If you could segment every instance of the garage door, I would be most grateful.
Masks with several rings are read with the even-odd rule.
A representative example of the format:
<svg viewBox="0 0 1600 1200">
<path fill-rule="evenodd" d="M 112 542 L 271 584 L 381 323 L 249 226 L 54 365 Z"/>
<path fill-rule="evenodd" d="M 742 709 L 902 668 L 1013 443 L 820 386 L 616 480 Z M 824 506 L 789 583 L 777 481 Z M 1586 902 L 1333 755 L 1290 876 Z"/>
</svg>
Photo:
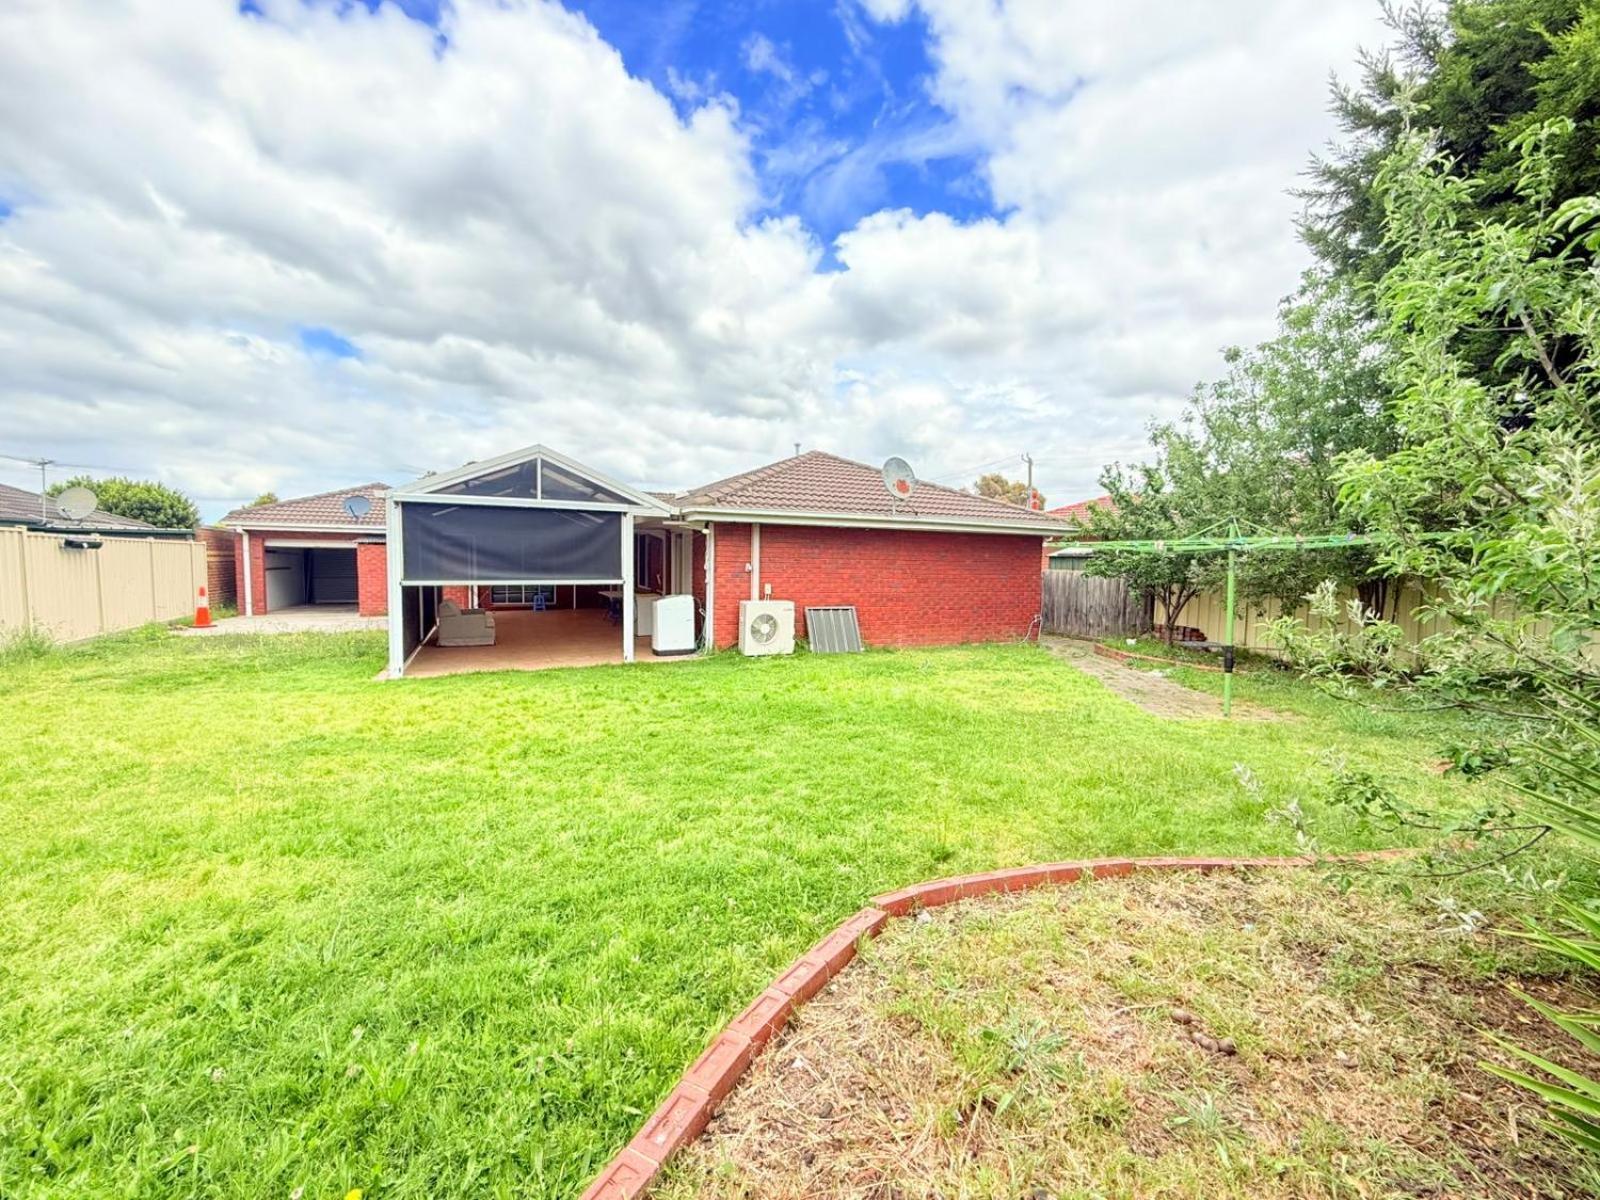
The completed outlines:
<svg viewBox="0 0 1600 1200">
<path fill-rule="evenodd" d="M 310 602 L 314 604 L 355 604 L 358 598 L 356 556 L 354 549 L 318 549 L 308 550 L 308 571 L 310 582 Z"/>
</svg>

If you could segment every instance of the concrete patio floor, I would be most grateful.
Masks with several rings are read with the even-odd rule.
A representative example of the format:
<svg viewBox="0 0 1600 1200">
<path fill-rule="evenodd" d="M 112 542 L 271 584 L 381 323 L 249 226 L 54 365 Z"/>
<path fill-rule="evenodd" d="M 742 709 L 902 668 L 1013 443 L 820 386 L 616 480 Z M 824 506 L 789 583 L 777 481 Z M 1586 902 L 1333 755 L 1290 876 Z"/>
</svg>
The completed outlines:
<svg viewBox="0 0 1600 1200">
<path fill-rule="evenodd" d="M 529 610 L 495 610 L 496 642 L 493 646 L 442 647 L 435 644 L 422 645 L 405 669 L 405 678 L 432 677 L 479 671 L 524 670 L 615 664 L 623 662 L 621 628 L 607 619 L 602 610 L 581 608 L 536 612 Z M 635 662 L 667 662 L 687 660 L 694 655 L 655 656 L 648 637 L 635 638 Z"/>
<path fill-rule="evenodd" d="M 254 616 L 238 616 L 219 619 L 210 628 L 200 629 L 182 627 L 177 631 L 186 636 L 205 636 L 259 634 L 332 633 L 387 629 L 387 617 L 360 617 L 355 605 L 303 605 Z"/>
</svg>

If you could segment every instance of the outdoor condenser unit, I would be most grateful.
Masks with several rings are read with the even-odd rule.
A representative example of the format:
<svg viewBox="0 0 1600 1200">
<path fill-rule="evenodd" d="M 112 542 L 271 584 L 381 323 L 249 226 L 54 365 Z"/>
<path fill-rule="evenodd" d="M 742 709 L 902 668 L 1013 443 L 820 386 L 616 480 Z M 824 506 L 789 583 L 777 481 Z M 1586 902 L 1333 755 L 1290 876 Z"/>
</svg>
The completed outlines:
<svg viewBox="0 0 1600 1200">
<path fill-rule="evenodd" d="M 656 597 L 651 606 L 652 626 L 650 634 L 652 652 L 657 655 L 679 655 L 692 653 L 696 650 L 694 597 L 688 593 Z"/>
<path fill-rule="evenodd" d="M 750 656 L 793 653 L 795 641 L 795 610 L 793 601 L 753 600 L 741 600 L 740 605 L 739 647 L 742 654 Z"/>
</svg>

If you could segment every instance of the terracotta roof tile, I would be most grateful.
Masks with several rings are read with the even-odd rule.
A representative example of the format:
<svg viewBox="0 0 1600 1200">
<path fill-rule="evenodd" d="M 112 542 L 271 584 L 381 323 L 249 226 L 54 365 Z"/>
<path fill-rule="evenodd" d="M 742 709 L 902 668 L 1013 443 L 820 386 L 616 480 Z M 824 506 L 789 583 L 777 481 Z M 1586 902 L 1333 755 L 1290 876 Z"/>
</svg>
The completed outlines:
<svg viewBox="0 0 1600 1200">
<path fill-rule="evenodd" d="M 390 485 L 374 482 L 268 504 L 238 508 L 227 514 L 218 524 L 253 527 L 259 525 L 302 528 L 348 527 L 369 528 L 379 533 L 385 529 L 384 494 L 390 490 Z M 352 518 L 344 507 L 344 500 L 355 495 L 365 496 L 371 503 L 369 511 L 361 518 Z"/>
<path fill-rule="evenodd" d="M 686 509 L 704 508 L 802 512 L 890 518 L 923 518 L 984 523 L 1038 525 L 1042 534 L 1066 531 L 1061 518 L 957 490 L 919 481 L 909 500 L 895 503 L 883 485 L 880 468 L 845 459 L 820 451 L 810 451 L 699 487 L 675 497 L 674 504 Z"/>
<path fill-rule="evenodd" d="M 1050 515 L 1059 517 L 1065 520 L 1080 520 L 1087 521 L 1089 509 L 1103 509 L 1110 513 L 1114 513 L 1117 507 L 1111 496 L 1107 494 L 1048 510 Z"/>
</svg>

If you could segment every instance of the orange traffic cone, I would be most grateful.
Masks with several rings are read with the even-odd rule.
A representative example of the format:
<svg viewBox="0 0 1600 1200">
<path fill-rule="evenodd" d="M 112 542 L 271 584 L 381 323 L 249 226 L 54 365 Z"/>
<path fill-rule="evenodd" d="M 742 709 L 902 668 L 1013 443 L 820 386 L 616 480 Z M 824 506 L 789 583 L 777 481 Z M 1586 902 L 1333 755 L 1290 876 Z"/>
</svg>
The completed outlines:
<svg viewBox="0 0 1600 1200">
<path fill-rule="evenodd" d="M 206 585 L 201 584 L 198 589 L 197 605 L 194 623 L 194 628 L 208 628 L 212 626 Z"/>
</svg>

